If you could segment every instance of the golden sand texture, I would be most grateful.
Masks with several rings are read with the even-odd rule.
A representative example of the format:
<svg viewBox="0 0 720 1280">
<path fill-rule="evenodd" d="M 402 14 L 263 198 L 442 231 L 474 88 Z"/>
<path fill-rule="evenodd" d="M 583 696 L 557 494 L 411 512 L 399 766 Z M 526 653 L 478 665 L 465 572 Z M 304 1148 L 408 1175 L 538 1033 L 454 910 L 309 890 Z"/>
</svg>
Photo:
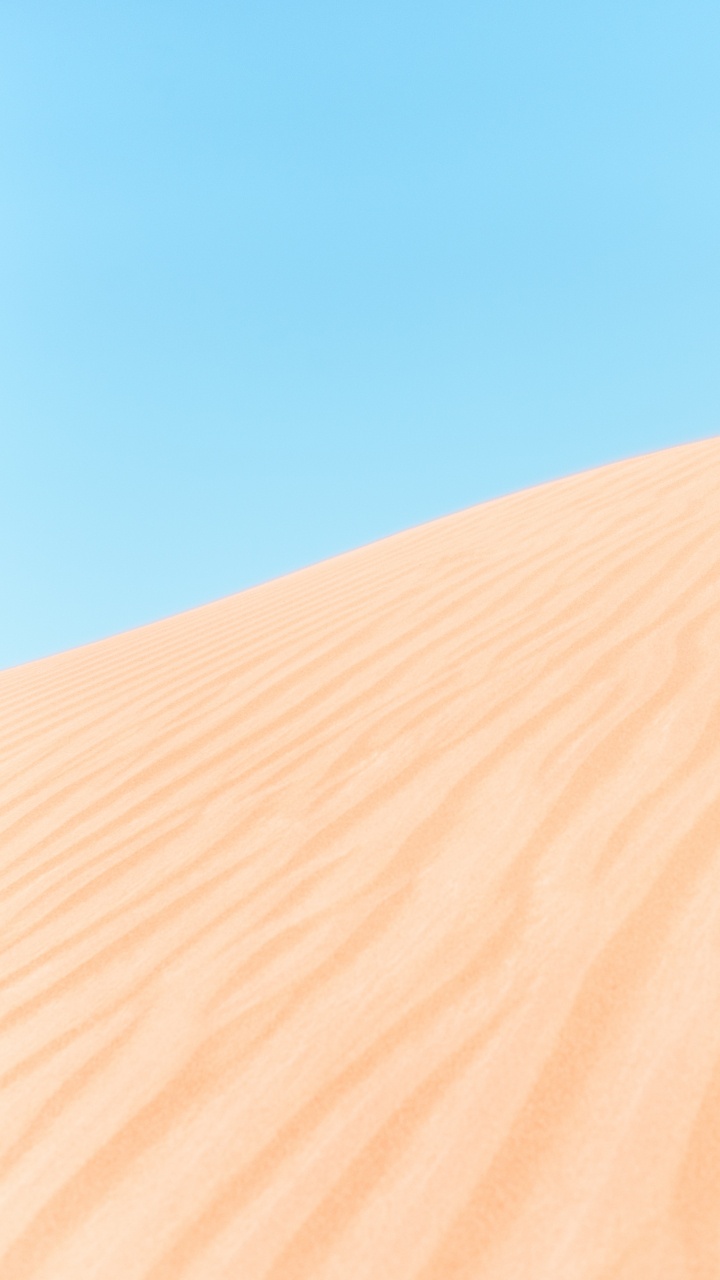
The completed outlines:
<svg viewBox="0 0 720 1280">
<path fill-rule="evenodd" d="M 615 465 L 478 507 L 215 604 L 0 676 L 0 1280 L 702 1280 L 720 1278 L 720 441 L 714 440 Z"/>
</svg>

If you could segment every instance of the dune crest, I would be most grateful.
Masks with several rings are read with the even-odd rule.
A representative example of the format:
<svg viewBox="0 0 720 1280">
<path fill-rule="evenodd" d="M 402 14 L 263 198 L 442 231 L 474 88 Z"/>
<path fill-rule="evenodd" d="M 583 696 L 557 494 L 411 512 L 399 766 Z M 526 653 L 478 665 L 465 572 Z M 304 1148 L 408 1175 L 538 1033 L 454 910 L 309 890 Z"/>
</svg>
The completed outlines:
<svg viewBox="0 0 720 1280">
<path fill-rule="evenodd" d="M 720 441 L 712 440 L 604 468 L 477 507 L 185 615 L 0 675 L 0 1278 L 8 1280 L 564 1280 L 718 1280 L 720 1250 Z"/>
</svg>

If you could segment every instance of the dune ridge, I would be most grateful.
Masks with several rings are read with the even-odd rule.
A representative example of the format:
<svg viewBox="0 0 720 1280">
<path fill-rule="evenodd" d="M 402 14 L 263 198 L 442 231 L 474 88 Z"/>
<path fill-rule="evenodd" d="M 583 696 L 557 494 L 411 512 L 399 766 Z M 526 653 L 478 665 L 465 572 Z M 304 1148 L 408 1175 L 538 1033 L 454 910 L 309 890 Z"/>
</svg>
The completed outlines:
<svg viewBox="0 0 720 1280">
<path fill-rule="evenodd" d="M 476 507 L 203 608 L 0 676 L 0 1280 L 378 1280 L 645 1280 L 718 1280 L 720 1255 L 720 440 L 709 440 L 603 468 Z"/>
</svg>

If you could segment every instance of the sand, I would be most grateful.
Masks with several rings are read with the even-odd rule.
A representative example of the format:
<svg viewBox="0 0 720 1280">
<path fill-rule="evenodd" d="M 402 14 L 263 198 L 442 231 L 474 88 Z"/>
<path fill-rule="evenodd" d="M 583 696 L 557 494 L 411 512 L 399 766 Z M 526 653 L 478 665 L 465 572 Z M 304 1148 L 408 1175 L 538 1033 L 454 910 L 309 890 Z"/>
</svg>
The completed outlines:
<svg viewBox="0 0 720 1280">
<path fill-rule="evenodd" d="M 712 440 L 604 468 L 465 511 L 218 603 L 0 676 L 0 1274 L 2 1280 L 595 1280 L 716 1280 L 720 1275 L 720 441 Z"/>
</svg>

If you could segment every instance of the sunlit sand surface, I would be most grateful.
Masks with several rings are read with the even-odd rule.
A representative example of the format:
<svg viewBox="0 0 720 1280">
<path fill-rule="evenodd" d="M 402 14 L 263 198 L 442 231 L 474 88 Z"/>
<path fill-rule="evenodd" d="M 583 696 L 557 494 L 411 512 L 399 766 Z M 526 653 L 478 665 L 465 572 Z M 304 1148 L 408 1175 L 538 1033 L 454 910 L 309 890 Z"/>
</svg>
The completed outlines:
<svg viewBox="0 0 720 1280">
<path fill-rule="evenodd" d="M 720 441 L 709 441 L 602 469 L 478 507 L 171 620 L 0 675 L 0 1280 L 691 1280 L 720 1278 Z"/>
</svg>

